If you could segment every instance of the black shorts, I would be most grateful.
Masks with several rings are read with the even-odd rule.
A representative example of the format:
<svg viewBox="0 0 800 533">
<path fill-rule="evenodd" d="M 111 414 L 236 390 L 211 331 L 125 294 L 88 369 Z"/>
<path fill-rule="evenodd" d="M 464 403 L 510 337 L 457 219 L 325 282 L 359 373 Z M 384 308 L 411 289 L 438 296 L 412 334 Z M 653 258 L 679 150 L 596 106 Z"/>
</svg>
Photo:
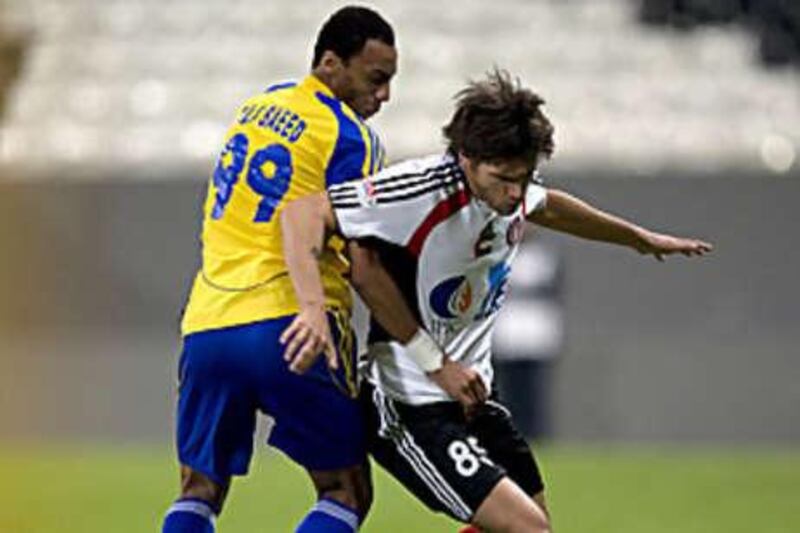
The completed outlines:
<svg viewBox="0 0 800 533">
<path fill-rule="evenodd" d="M 361 400 L 367 426 L 368 449 L 375 460 L 432 510 L 445 513 L 462 522 L 470 522 L 477 509 L 501 479 L 507 476 L 531 496 L 538 494 L 544 487 L 538 467 L 528 444 L 513 424 L 509 411 L 494 399 L 482 406 L 471 420 L 466 419 L 460 404 L 453 402 L 440 402 L 417 406 L 390 400 L 368 383 L 364 383 L 361 392 Z"/>
</svg>

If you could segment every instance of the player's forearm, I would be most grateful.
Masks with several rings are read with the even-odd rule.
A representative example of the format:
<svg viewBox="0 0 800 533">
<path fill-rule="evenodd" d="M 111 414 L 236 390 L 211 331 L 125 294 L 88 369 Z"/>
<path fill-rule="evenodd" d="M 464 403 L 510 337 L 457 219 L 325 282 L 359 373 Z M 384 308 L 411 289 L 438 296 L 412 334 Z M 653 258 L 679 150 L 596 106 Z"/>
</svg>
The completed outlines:
<svg viewBox="0 0 800 533">
<path fill-rule="evenodd" d="M 352 267 L 351 283 L 363 300 L 379 324 L 394 338 L 403 344 L 408 343 L 419 329 L 420 325 L 409 308 L 396 284 L 385 269 L 374 251 L 355 242 L 351 242 L 349 248 Z"/>
<path fill-rule="evenodd" d="M 352 262 L 352 283 L 378 322 L 390 335 L 404 346 L 407 355 L 438 384 L 455 398 L 460 398 L 458 390 L 451 390 L 445 380 L 462 376 L 464 370 L 460 367 L 450 369 L 449 373 L 443 375 L 444 365 L 448 362 L 442 350 L 419 323 L 408 306 L 399 289 L 382 264 L 376 252 L 352 241 L 349 248 Z"/>
<path fill-rule="evenodd" d="M 551 189 L 548 193 L 545 208 L 535 212 L 529 217 L 530 221 L 553 230 L 573 235 L 581 238 L 617 244 L 636 248 L 641 238 L 642 228 L 626 220 L 598 209 L 579 199 L 565 192 Z"/>
<path fill-rule="evenodd" d="M 300 308 L 323 307 L 325 302 L 323 285 L 318 262 L 322 253 L 324 240 L 323 196 L 308 196 L 290 202 L 281 213 L 281 227 L 285 260 Z"/>
</svg>

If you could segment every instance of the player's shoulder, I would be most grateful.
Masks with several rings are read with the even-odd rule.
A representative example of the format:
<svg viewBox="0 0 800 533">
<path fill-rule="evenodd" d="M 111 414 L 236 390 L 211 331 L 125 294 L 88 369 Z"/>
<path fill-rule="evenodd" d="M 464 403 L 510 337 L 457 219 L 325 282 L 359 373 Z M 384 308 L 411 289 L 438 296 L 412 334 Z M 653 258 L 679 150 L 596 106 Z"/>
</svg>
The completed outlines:
<svg viewBox="0 0 800 533">
<path fill-rule="evenodd" d="M 435 154 L 415 158 L 407 159 L 389 166 L 374 177 L 376 181 L 381 177 L 403 175 L 407 175 L 410 177 L 426 175 L 436 175 L 440 176 L 444 174 L 455 172 L 459 169 L 456 159 L 449 153 Z"/>
<path fill-rule="evenodd" d="M 313 76 L 310 75 L 299 81 L 291 80 L 281 81 L 271 84 L 262 92 L 252 95 L 244 101 L 240 109 L 249 109 L 251 113 L 255 113 L 257 109 L 265 110 L 270 109 L 277 109 L 296 114 L 303 118 L 308 122 L 328 122 L 335 123 L 335 115 L 330 110 L 329 98 L 335 100 L 330 94 L 329 89 Z"/>
<path fill-rule="evenodd" d="M 418 193 L 433 192 L 444 185 L 455 184 L 462 181 L 463 173 L 455 158 L 450 153 L 445 153 L 414 158 L 402 161 L 387 167 L 369 179 L 376 190 L 395 191 L 405 188 L 415 189 Z"/>
<path fill-rule="evenodd" d="M 369 207 L 381 204 L 386 205 L 408 204 L 409 202 L 427 204 L 437 202 L 442 195 L 446 195 L 463 184 L 463 174 L 454 157 L 448 154 L 439 154 L 410 159 L 391 165 L 374 175 L 363 180 L 349 181 L 329 188 L 329 194 L 335 208 L 362 207 Z"/>
<path fill-rule="evenodd" d="M 244 101 L 241 107 L 250 106 L 262 106 L 272 104 L 283 101 L 284 102 L 291 98 L 297 91 L 298 82 L 291 80 L 285 80 L 273 83 L 267 86 L 264 90 L 250 94 Z"/>
</svg>

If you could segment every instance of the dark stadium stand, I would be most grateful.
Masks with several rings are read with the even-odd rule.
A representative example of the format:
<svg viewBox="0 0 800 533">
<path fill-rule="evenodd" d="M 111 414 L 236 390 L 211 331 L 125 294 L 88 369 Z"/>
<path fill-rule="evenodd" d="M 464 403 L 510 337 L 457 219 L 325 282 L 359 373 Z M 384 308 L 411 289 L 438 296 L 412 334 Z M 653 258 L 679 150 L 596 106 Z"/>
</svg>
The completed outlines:
<svg viewBox="0 0 800 533">
<path fill-rule="evenodd" d="M 22 65 L 24 53 L 28 42 L 28 37 L 21 32 L 14 30 L 6 21 L 4 17 L 4 11 L 0 8 L 0 118 L 2 118 L 6 104 L 7 94 L 20 72 Z"/>
<path fill-rule="evenodd" d="M 640 17 L 643 22 L 653 25 L 668 25 L 680 28 L 691 28 L 701 25 L 727 23 L 740 23 L 756 34 L 759 42 L 759 57 L 766 66 L 800 65 L 800 3 L 795 0 L 642 0 L 641 4 Z"/>
</svg>

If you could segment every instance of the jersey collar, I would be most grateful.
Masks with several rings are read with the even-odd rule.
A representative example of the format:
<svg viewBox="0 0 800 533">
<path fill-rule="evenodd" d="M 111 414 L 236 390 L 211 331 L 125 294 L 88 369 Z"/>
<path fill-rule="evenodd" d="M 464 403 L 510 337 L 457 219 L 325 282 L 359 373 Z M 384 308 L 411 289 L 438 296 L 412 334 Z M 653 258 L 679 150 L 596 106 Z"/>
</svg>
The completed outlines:
<svg viewBox="0 0 800 533">
<path fill-rule="evenodd" d="M 302 80 L 300 86 L 304 89 L 314 94 L 314 93 L 321 92 L 327 96 L 335 98 L 335 96 L 330 88 L 318 78 L 314 74 L 309 74 Z"/>
<path fill-rule="evenodd" d="M 322 93 L 324 95 L 334 99 L 354 117 L 358 120 L 359 123 L 366 126 L 366 121 L 347 104 L 334 95 L 333 90 L 313 74 L 308 74 L 302 81 L 300 85 L 304 90 L 308 91 L 312 94 Z"/>
</svg>

